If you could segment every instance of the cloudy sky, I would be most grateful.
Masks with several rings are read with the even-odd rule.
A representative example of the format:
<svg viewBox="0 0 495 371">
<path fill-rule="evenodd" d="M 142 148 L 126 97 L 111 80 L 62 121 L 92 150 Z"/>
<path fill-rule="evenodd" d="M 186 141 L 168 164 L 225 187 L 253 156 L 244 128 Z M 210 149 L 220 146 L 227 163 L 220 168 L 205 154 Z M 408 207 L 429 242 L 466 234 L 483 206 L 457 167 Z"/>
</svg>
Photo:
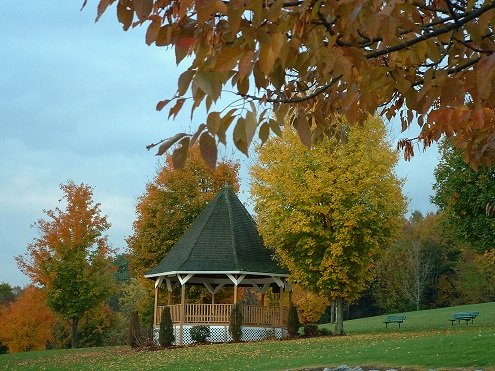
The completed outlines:
<svg viewBox="0 0 495 371">
<path fill-rule="evenodd" d="M 76 183 L 87 183 L 95 188 L 94 198 L 113 225 L 107 234 L 114 248 L 125 249 L 125 239 L 131 232 L 136 198 L 143 193 L 146 182 L 152 179 L 160 162 L 153 153 L 146 151 L 145 145 L 197 126 L 200 116 L 191 121 L 188 116 L 182 116 L 174 122 L 168 121 L 166 113 L 155 112 L 155 102 L 172 96 L 175 91 L 178 73 L 173 52 L 162 48 L 148 47 L 144 42 L 144 30 L 140 29 L 124 32 L 116 21 L 115 10 L 111 9 L 95 24 L 96 0 L 90 1 L 81 13 L 82 0 L 33 0 L 29 1 L 1 0 L 0 9 L 0 137 L 0 281 L 23 286 L 29 281 L 17 268 L 14 257 L 25 252 L 28 244 L 38 233 L 30 225 L 43 215 L 41 210 L 56 208 L 61 195 L 58 185 L 72 179 Z M 429 200 L 437 152 L 431 150 L 418 156 L 409 163 L 401 162 L 397 169 L 398 176 L 408 178 L 403 191 L 410 200 L 410 208 L 427 212 L 434 209 Z M 249 180 L 245 174 L 249 161 L 240 156 L 243 167 L 241 199 L 248 200 Z M 231 156 L 232 148 L 227 148 L 222 151 Z M 392 134 L 392 139 L 398 139 L 398 134 Z"/>
</svg>

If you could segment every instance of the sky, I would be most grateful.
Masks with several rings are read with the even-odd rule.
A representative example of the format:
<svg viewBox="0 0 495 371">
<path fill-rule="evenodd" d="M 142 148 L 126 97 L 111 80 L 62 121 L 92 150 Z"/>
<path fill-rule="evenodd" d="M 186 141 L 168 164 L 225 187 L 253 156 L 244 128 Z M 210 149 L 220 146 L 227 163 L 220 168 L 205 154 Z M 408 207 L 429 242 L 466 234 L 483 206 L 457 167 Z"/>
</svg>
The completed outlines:
<svg viewBox="0 0 495 371">
<path fill-rule="evenodd" d="M 83 0 L 33 0 L 29 1 L 1 0 L 0 6 L 0 281 L 24 287 L 30 280 L 18 270 L 14 257 L 26 252 L 27 245 L 38 235 L 32 224 L 43 215 L 43 210 L 56 208 L 62 195 L 59 185 L 69 180 L 94 186 L 94 198 L 112 225 L 108 232 L 109 240 L 114 248 L 124 252 L 126 237 L 132 234 L 136 200 L 144 191 L 146 183 L 153 179 L 161 161 L 144 147 L 148 144 L 169 137 L 180 131 L 191 131 L 201 123 L 201 113 L 191 121 L 189 115 L 181 115 L 174 121 L 168 120 L 166 110 L 157 113 L 155 106 L 159 100 L 170 98 L 176 90 L 176 80 L 183 66 L 176 67 L 174 51 L 144 44 L 145 29 L 139 28 L 124 32 L 116 20 L 115 8 L 108 9 L 99 22 L 95 23 L 97 0 L 89 0 L 85 9 L 80 11 Z M 427 212 L 435 210 L 429 201 L 433 180 L 433 171 L 438 161 L 436 148 L 420 152 L 409 162 L 400 161 L 396 169 L 398 177 L 405 178 L 404 193 L 409 200 L 409 209 Z M 238 158 L 241 163 L 241 201 L 249 203 L 249 183 L 247 169 L 252 159 L 234 152 L 231 145 L 219 149 L 230 158 Z M 395 143 L 399 138 L 415 134 L 399 134 L 393 129 L 390 138 Z"/>
</svg>

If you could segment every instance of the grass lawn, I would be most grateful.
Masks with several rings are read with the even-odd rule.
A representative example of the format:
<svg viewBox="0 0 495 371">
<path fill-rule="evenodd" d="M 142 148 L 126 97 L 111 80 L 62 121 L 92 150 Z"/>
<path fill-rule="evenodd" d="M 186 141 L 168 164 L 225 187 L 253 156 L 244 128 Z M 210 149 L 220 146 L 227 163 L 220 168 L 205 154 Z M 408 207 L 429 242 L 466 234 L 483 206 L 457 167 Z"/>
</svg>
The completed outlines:
<svg viewBox="0 0 495 371">
<path fill-rule="evenodd" d="M 451 369 L 458 368 L 495 370 L 495 302 L 460 307 L 405 313 L 407 318 L 399 330 L 397 324 L 389 324 L 388 328 L 382 323 L 384 316 L 348 321 L 344 325 L 347 335 L 342 337 L 326 337 L 285 341 L 272 341 L 238 344 L 219 344 L 153 351 L 135 351 L 125 347 L 114 347 L 42 351 L 0 355 L 0 369 L 65 369 L 146 370 L 153 369 L 176 370 L 279 370 L 331 366 L 346 364 L 351 366 L 402 367 L 420 369 Z M 453 313 L 467 310 L 480 310 L 480 315 L 473 325 L 452 325 L 448 320 Z"/>
</svg>

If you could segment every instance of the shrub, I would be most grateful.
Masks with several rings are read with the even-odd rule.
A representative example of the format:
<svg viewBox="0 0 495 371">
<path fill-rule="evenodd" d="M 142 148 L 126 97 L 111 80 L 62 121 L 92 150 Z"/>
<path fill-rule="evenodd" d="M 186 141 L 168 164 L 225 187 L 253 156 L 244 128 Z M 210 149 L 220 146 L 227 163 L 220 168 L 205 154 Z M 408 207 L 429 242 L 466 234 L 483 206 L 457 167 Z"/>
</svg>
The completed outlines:
<svg viewBox="0 0 495 371">
<path fill-rule="evenodd" d="M 131 313 L 130 319 L 129 332 L 129 345 L 133 348 L 134 348 L 138 347 L 139 343 L 140 333 L 139 316 L 136 310 Z"/>
<path fill-rule="evenodd" d="M 291 303 L 289 307 L 288 318 L 288 332 L 291 337 L 294 337 L 298 335 L 299 327 L 301 326 L 298 315 L 297 308 L 296 306 L 295 306 Z"/>
<path fill-rule="evenodd" d="M 305 325 L 303 329 L 304 329 L 304 335 L 307 337 L 312 337 L 317 335 L 318 331 L 318 326 L 314 324 L 307 324 L 309 325 Z"/>
<path fill-rule="evenodd" d="M 232 337 L 233 341 L 236 342 L 240 341 L 242 333 L 242 326 L 243 320 L 242 307 L 241 303 L 235 303 L 230 314 L 229 325 L 229 332 Z"/>
<path fill-rule="evenodd" d="M 206 343 L 207 338 L 210 336 L 210 328 L 207 326 L 201 325 L 197 325 L 199 326 L 194 326 L 190 328 L 190 335 L 192 340 L 199 343 Z"/>
<path fill-rule="evenodd" d="M 319 328 L 318 330 L 318 334 L 324 336 L 328 336 L 332 335 L 332 333 L 329 329 L 325 328 Z"/>
<path fill-rule="evenodd" d="M 174 331 L 173 325 L 171 317 L 170 309 L 167 305 L 163 310 L 161 316 L 160 324 L 159 341 L 160 346 L 164 347 L 167 346 L 171 346 L 175 340 Z"/>
</svg>

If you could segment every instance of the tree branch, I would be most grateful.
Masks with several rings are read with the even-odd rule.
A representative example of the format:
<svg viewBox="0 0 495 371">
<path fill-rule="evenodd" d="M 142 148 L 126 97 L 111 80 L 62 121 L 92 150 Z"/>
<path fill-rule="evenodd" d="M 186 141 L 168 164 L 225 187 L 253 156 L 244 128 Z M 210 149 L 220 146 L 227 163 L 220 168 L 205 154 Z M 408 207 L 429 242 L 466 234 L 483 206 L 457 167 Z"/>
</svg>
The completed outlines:
<svg viewBox="0 0 495 371">
<path fill-rule="evenodd" d="M 299 103 L 313 99 L 323 92 L 327 90 L 332 86 L 339 81 L 342 76 L 343 75 L 339 75 L 331 80 L 330 82 L 324 85 L 317 89 L 312 93 L 303 97 L 291 98 L 264 98 L 252 95 L 246 94 L 237 94 L 241 96 L 241 97 L 255 100 L 264 101 L 270 103 Z"/>
<path fill-rule="evenodd" d="M 495 8 L 495 1 L 494 1 L 468 14 L 463 18 L 458 20 L 460 22 L 455 22 L 446 26 L 438 28 L 437 30 L 424 34 L 414 39 L 409 40 L 390 47 L 367 54 L 365 58 L 370 59 L 375 58 L 384 55 L 389 54 L 395 51 L 401 50 L 418 43 L 451 31 L 461 26 L 478 17 L 484 13 L 490 10 Z"/>
</svg>

